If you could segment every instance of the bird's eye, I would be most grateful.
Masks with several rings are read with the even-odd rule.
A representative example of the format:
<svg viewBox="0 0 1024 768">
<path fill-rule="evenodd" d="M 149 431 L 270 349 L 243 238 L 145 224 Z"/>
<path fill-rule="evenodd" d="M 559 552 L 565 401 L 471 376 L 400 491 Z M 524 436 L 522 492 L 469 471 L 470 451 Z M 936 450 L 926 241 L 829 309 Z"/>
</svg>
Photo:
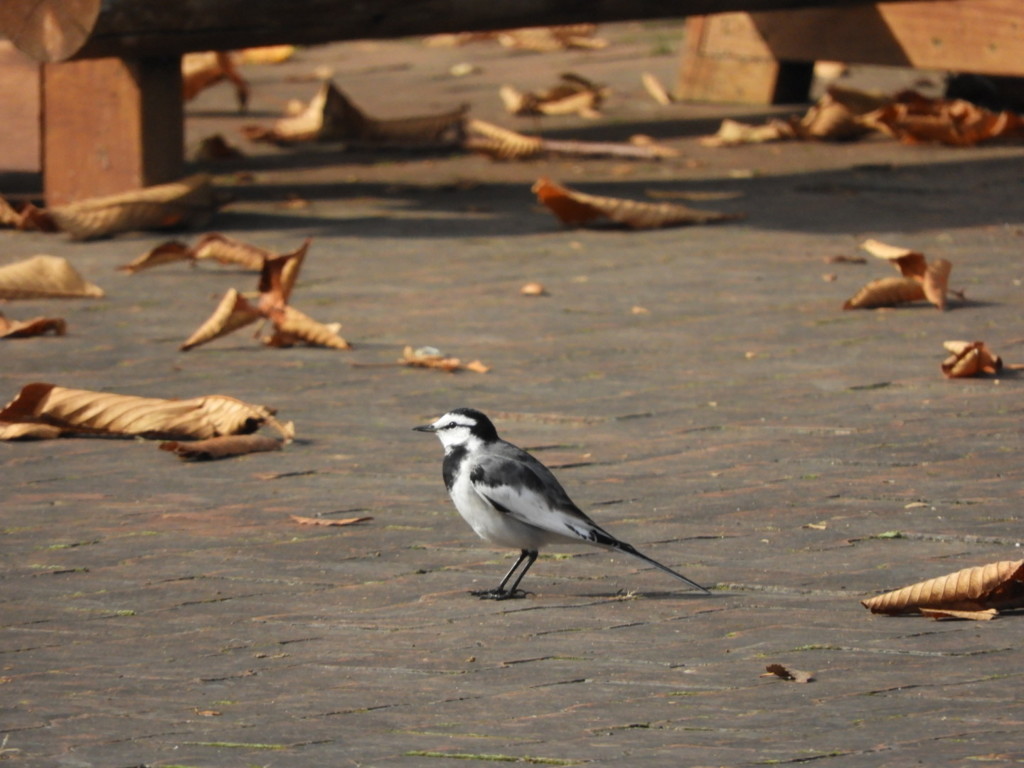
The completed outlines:
<svg viewBox="0 0 1024 768">
<path fill-rule="evenodd" d="M 456 422 L 452 421 L 447 424 L 445 428 L 453 428 L 457 426 Z"/>
</svg>

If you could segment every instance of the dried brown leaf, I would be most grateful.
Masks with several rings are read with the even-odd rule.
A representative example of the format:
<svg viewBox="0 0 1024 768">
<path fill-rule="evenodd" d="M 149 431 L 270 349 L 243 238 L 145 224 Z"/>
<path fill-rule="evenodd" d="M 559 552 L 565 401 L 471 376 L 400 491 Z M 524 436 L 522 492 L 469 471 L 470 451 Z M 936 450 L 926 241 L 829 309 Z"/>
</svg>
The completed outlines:
<svg viewBox="0 0 1024 768">
<path fill-rule="evenodd" d="M 249 85 L 236 69 L 231 52 L 223 51 L 208 51 L 210 52 L 187 53 L 182 58 L 183 99 L 187 101 L 194 99 L 200 92 L 224 80 L 230 80 L 235 87 L 239 111 L 244 111 L 248 103 L 250 92 Z"/>
<path fill-rule="evenodd" d="M 63 298 L 95 298 L 104 296 L 103 289 L 85 280 L 65 258 L 46 255 L 38 255 L 23 261 L 0 267 L 0 299 Z"/>
<path fill-rule="evenodd" d="M 673 99 L 659 79 L 653 73 L 645 72 L 641 74 L 642 83 L 647 92 L 659 105 L 666 106 L 670 105 L 673 101 Z"/>
<path fill-rule="evenodd" d="M 197 461 L 215 460 L 253 453 L 281 450 L 282 440 L 252 434 L 224 435 L 190 442 L 170 441 L 159 444 L 159 449 L 175 453 L 181 460 Z"/>
<path fill-rule="evenodd" d="M 209 174 L 196 174 L 175 182 L 148 187 L 140 190 L 114 195 L 92 198 L 53 208 L 49 212 L 60 229 L 70 234 L 73 239 L 84 240 L 103 237 L 125 231 L 175 228 L 202 224 L 209 220 L 217 206 L 215 192 Z"/>
<path fill-rule="evenodd" d="M 423 347 L 415 349 L 410 346 L 405 346 L 403 356 L 398 362 L 413 367 L 433 368 L 453 373 L 462 367 L 461 361 L 457 358 L 445 356 L 438 349 L 431 347 Z"/>
<path fill-rule="evenodd" d="M 945 609 L 919 608 L 921 615 L 938 620 L 945 619 L 955 619 L 981 621 L 988 621 L 997 617 L 999 612 L 995 609 L 990 609 L 974 611 L 969 611 Z"/>
<path fill-rule="evenodd" d="M 37 317 L 26 321 L 15 321 L 9 320 L 0 312 L 0 339 L 23 338 L 43 335 L 50 332 L 58 336 L 66 335 L 66 323 L 64 319 L 60 318 Z"/>
<path fill-rule="evenodd" d="M 67 388 L 45 383 L 34 383 L 24 386 L 17 396 L 0 411 L 0 422 L 40 424 L 58 428 L 62 434 L 136 436 L 175 439 L 190 438 L 201 439 L 223 435 L 252 433 L 264 424 L 272 427 L 289 441 L 295 432 L 290 424 L 282 424 L 275 419 L 273 410 L 223 395 L 212 395 L 183 400 L 169 400 Z"/>
<path fill-rule="evenodd" d="M 606 219 L 630 229 L 644 229 L 707 223 L 737 219 L 739 216 L 708 211 L 701 211 L 677 204 L 664 202 L 654 203 L 591 195 L 564 187 L 543 176 L 531 188 L 540 201 L 547 207 L 567 226 L 581 226 L 598 219 Z"/>
<path fill-rule="evenodd" d="M 781 664 L 774 663 L 766 666 L 766 672 L 782 679 L 798 683 L 807 683 L 814 680 L 813 673 L 788 668 Z"/>
<path fill-rule="evenodd" d="M 946 297 L 948 290 L 949 277 L 952 267 L 951 263 L 944 259 L 937 259 L 927 265 L 922 281 L 925 298 L 941 310 L 946 310 Z"/>
<path fill-rule="evenodd" d="M 862 604 L 874 613 L 895 614 L 916 613 L 922 608 L 937 610 L 976 611 L 1024 606 L 1024 560 L 1014 561 L 1002 561 L 981 566 L 964 569 L 948 575 L 935 578 L 864 600 Z"/>
<path fill-rule="evenodd" d="M 1003 366 L 1001 358 L 989 350 L 983 341 L 968 342 L 964 341 L 946 341 L 943 346 L 951 353 L 942 363 L 941 368 L 944 375 L 949 378 L 961 378 L 975 376 L 982 373 L 993 374 L 999 373 Z"/>
<path fill-rule="evenodd" d="M 250 304 L 237 290 L 232 288 L 224 296 L 212 315 L 180 346 L 180 351 L 186 351 L 232 332 L 255 322 L 264 316 L 258 309 Z"/>
<path fill-rule="evenodd" d="M 63 430 L 59 427 L 47 424 L 35 423 L 29 423 L 7 422 L 0 420 L 0 441 L 34 440 L 39 439 L 55 439 L 62 436 Z"/>
<path fill-rule="evenodd" d="M 253 141 L 264 141 L 281 144 L 315 141 L 350 141 L 374 144 L 424 144 L 453 143 L 461 140 L 467 107 L 436 115 L 394 119 L 378 119 L 368 116 L 330 81 L 324 81 L 309 104 L 299 114 L 281 119 L 271 128 L 252 126 L 243 127 L 243 134 Z"/>
<path fill-rule="evenodd" d="M 269 346 L 287 347 L 299 342 L 314 346 L 319 346 L 342 350 L 348 350 L 352 348 L 351 344 L 337 333 L 341 324 L 323 324 L 313 319 L 291 306 L 286 306 L 269 314 L 275 328 L 274 333 L 262 341 Z"/>
<path fill-rule="evenodd" d="M 22 204 L 18 210 L 0 196 L 0 227 L 12 228 L 23 231 L 30 231 L 34 230 L 46 232 L 52 232 L 57 231 L 57 227 L 52 218 L 48 213 L 29 202 Z"/>
<path fill-rule="evenodd" d="M 868 239 L 862 243 L 860 247 L 876 257 L 890 262 L 903 276 L 923 280 L 927 267 L 926 258 L 923 254 L 904 247 L 891 245 L 874 239 Z"/>
<path fill-rule="evenodd" d="M 843 309 L 865 309 L 895 306 L 899 304 L 921 300 L 925 298 L 924 288 L 921 282 L 912 278 L 900 277 L 890 277 L 872 281 L 863 287 L 859 292 L 844 303 Z"/>
<path fill-rule="evenodd" d="M 289 515 L 291 520 L 301 525 L 326 526 L 346 526 L 368 521 L 373 520 L 373 517 L 367 516 L 347 518 L 331 518 L 309 517 L 294 515 Z"/>
<path fill-rule="evenodd" d="M 790 122 L 774 119 L 763 125 L 749 125 L 726 117 L 721 124 L 717 134 L 700 138 L 700 145 L 708 147 L 727 147 L 794 139 L 798 136 Z"/>
<path fill-rule="evenodd" d="M 499 91 L 499 95 L 506 109 L 510 114 L 522 116 L 537 115 L 557 115 L 578 114 L 583 117 L 591 118 L 600 117 L 599 108 L 610 93 L 608 87 L 597 85 L 574 73 L 564 73 L 556 86 L 540 92 L 522 92 L 511 86 L 502 86 Z"/>
</svg>

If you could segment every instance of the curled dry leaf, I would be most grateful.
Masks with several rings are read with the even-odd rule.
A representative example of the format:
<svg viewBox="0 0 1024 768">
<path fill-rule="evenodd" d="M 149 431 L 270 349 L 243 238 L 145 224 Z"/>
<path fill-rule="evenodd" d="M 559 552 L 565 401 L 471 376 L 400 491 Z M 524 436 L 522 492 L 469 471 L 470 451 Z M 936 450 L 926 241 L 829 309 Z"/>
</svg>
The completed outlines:
<svg viewBox="0 0 1024 768">
<path fill-rule="evenodd" d="M 666 106 L 672 103 L 673 99 L 659 79 L 654 74 L 647 72 L 641 73 L 641 79 L 646 91 L 659 105 Z"/>
<path fill-rule="evenodd" d="M 921 300 L 925 298 L 923 285 L 918 281 L 911 278 L 897 277 L 876 279 L 866 285 L 856 294 L 844 303 L 843 309 L 864 309 L 895 306 L 899 304 Z"/>
<path fill-rule="evenodd" d="M 341 326 L 337 323 L 323 324 L 313 319 L 291 306 L 285 306 L 279 310 L 271 311 L 270 317 L 275 329 L 273 334 L 263 339 L 266 345 L 276 347 L 288 347 L 300 342 L 313 346 L 318 346 L 342 350 L 348 350 L 352 348 L 351 344 L 337 333 Z"/>
<path fill-rule="evenodd" d="M 274 329 L 272 333 L 261 337 L 264 344 L 275 347 L 288 347 L 300 342 L 342 350 L 350 349 L 352 345 L 338 334 L 339 325 L 327 325 L 319 323 L 293 307 L 288 303 L 306 253 L 311 242 L 308 238 L 295 252 L 275 257 L 264 252 L 259 284 L 260 298 L 255 306 L 234 289 L 229 289 L 212 315 L 179 348 L 186 351 L 262 319 L 270 321 Z M 224 248 L 225 238 L 218 236 L 210 242 Z M 243 252 L 254 253 L 251 246 L 245 246 Z M 228 244 L 235 249 L 242 245 L 232 241 Z"/>
<path fill-rule="evenodd" d="M 414 349 L 410 346 L 406 346 L 403 352 L 403 357 L 397 362 L 412 367 L 431 368 L 453 373 L 459 370 L 467 370 L 479 373 L 486 373 L 491 369 L 478 360 L 463 365 L 460 359 L 443 355 L 439 350 L 433 347 L 422 347 Z"/>
<path fill-rule="evenodd" d="M 813 673 L 788 668 L 781 664 L 774 663 L 766 666 L 766 672 L 782 679 L 798 683 L 807 683 L 814 680 Z"/>
<path fill-rule="evenodd" d="M 941 310 L 946 309 L 946 297 L 949 291 L 948 285 L 952 264 L 943 258 L 928 262 L 924 254 L 905 248 L 870 239 L 861 244 L 862 248 L 878 258 L 888 261 L 903 277 L 876 280 L 863 287 L 858 293 L 844 304 L 844 309 L 885 307 L 925 299 Z"/>
<path fill-rule="evenodd" d="M 249 85 L 236 69 L 231 52 L 221 51 L 208 51 L 210 52 L 187 53 L 182 58 L 183 97 L 186 102 L 192 100 L 202 91 L 224 80 L 230 80 L 235 88 L 239 112 L 246 110 L 250 93 Z"/>
<path fill-rule="evenodd" d="M 519 116 L 540 115 L 555 115 L 578 114 L 583 117 L 595 118 L 600 116 L 599 109 L 611 91 L 605 86 L 600 86 L 574 73 L 563 73 L 559 84 L 547 90 L 538 92 L 522 92 L 510 86 L 503 86 L 499 91 L 499 95 L 506 109 L 510 114 Z"/>
<path fill-rule="evenodd" d="M 996 374 L 1000 372 L 1003 364 L 1001 358 L 989 350 L 983 341 L 945 341 L 944 346 L 950 354 L 941 364 L 941 369 L 946 378 L 960 378 L 976 376 L 983 373 L 990 374 Z"/>
<path fill-rule="evenodd" d="M 209 220 L 217 206 L 215 191 L 210 176 L 206 174 L 196 174 L 176 182 L 148 187 L 140 190 L 108 196 L 92 198 L 49 209 L 50 214 L 59 228 L 79 240 L 93 239 L 127 231 L 174 228 L 199 225 Z"/>
<path fill-rule="evenodd" d="M 461 142 L 463 134 L 463 125 L 468 107 L 464 106 L 452 111 L 436 115 L 394 119 L 377 119 L 367 115 L 330 81 L 324 81 L 309 104 L 298 114 L 280 119 L 273 127 L 247 126 L 242 129 L 244 135 L 251 140 L 283 144 L 316 141 L 345 141 L 372 144 L 423 145 L 450 144 Z"/>
<path fill-rule="evenodd" d="M 59 336 L 66 335 L 66 323 L 64 319 L 58 318 L 37 317 L 26 321 L 15 321 L 9 320 L 0 312 L 0 339 L 23 338 L 44 335 L 49 332 Z"/>
<path fill-rule="evenodd" d="M 570 140 L 552 140 L 537 136 L 527 136 L 482 120 L 471 119 L 466 122 L 465 148 L 501 160 L 524 160 L 546 154 L 592 157 L 613 157 L 627 159 L 657 160 L 678 155 L 678 150 L 653 142 L 649 137 L 633 136 L 628 143 L 618 142 L 594 142 Z"/>
<path fill-rule="evenodd" d="M 29 202 L 24 203 L 17 209 L 0 196 L 0 228 L 11 228 L 24 231 L 36 230 L 46 232 L 52 232 L 57 231 L 57 227 L 48 213 Z"/>
<path fill-rule="evenodd" d="M 23 261 L 0 267 L 0 299 L 65 298 L 96 298 L 104 296 L 103 289 L 85 280 L 65 258 L 46 255 L 38 255 Z"/>
<path fill-rule="evenodd" d="M 547 295 L 547 291 L 543 284 L 538 282 L 528 282 L 521 287 L 520 292 L 522 295 L 529 296 L 543 296 Z"/>
<path fill-rule="evenodd" d="M 237 290 L 232 288 L 224 296 L 212 315 L 178 348 L 182 351 L 186 351 L 195 347 L 231 333 L 263 318 L 263 314 L 246 300 Z"/>
<path fill-rule="evenodd" d="M 253 453 L 281 450 L 282 440 L 252 434 L 224 435 L 190 442 L 168 441 L 160 444 L 159 449 L 172 452 L 184 461 L 202 461 L 215 460 Z"/>
<path fill-rule="evenodd" d="M 156 266 L 179 261 L 191 261 L 209 260 L 228 265 L 236 265 L 256 271 L 261 270 L 266 260 L 276 255 L 271 252 L 217 233 L 204 234 L 192 247 L 175 240 L 162 243 L 129 263 L 117 268 L 131 274 Z"/>
<path fill-rule="evenodd" d="M 566 188 L 543 176 L 531 188 L 540 201 L 547 207 L 567 226 L 578 226 L 585 225 L 595 220 L 606 219 L 630 229 L 644 229 L 708 223 L 738 219 L 740 216 L 709 211 L 701 211 L 677 204 L 664 202 L 654 203 L 591 195 Z"/>
<path fill-rule="evenodd" d="M 368 521 L 373 520 L 371 516 L 366 516 L 346 518 L 331 518 L 309 517 L 294 515 L 289 515 L 291 520 L 301 525 L 326 526 L 346 526 Z"/>
<path fill-rule="evenodd" d="M 252 433 L 264 425 L 272 427 L 289 442 L 295 434 L 291 423 L 283 424 L 274 419 L 274 411 L 264 406 L 254 405 L 225 395 L 212 395 L 183 400 L 170 400 L 66 388 L 47 383 L 34 383 L 24 386 L 17 396 L 0 411 L 0 424 L 37 424 L 59 429 L 58 435 L 136 436 L 154 438 L 183 439 L 202 439 L 224 435 Z"/>
<path fill-rule="evenodd" d="M 954 611 L 976 612 L 1012 608 L 1024 606 L 1024 560 L 1014 561 L 1002 561 L 981 566 L 964 569 L 948 575 L 935 578 L 864 600 L 862 604 L 872 612 L 894 615 L 920 612 L 924 609 L 943 612 Z"/>
</svg>

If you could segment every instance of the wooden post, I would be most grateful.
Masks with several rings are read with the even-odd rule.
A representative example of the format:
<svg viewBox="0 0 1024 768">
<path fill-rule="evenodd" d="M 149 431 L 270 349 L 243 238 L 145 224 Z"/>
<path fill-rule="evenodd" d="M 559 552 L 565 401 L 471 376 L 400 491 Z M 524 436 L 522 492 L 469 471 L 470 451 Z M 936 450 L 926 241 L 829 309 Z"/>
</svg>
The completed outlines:
<svg viewBox="0 0 1024 768">
<path fill-rule="evenodd" d="M 88 197 L 121 192 L 178 179 L 184 173 L 182 81 L 179 56 L 134 60 L 114 58 L 93 59 L 43 65 L 42 83 L 43 127 L 42 165 L 47 205 L 57 205 Z"/>
<path fill-rule="evenodd" d="M 787 61 L 778 59 L 761 37 L 750 15 L 742 12 L 712 16 L 694 16 L 685 20 L 684 45 L 675 97 L 681 100 L 765 104 L 801 102 L 807 100 L 813 76 L 813 61 Z"/>
</svg>

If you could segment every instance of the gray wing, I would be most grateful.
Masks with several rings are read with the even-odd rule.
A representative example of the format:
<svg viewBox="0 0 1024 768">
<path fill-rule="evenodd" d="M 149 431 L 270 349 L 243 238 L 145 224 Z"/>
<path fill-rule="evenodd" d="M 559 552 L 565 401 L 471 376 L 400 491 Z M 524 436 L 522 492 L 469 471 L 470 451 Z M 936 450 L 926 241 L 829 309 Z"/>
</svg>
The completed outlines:
<svg viewBox="0 0 1024 768">
<path fill-rule="evenodd" d="M 525 524 L 572 539 L 610 546 L 619 544 L 611 535 L 604 531 L 577 507 L 551 472 L 542 464 L 528 454 L 509 445 L 513 449 L 494 453 L 478 462 L 471 472 L 470 479 L 476 492 L 499 510 Z"/>
</svg>

